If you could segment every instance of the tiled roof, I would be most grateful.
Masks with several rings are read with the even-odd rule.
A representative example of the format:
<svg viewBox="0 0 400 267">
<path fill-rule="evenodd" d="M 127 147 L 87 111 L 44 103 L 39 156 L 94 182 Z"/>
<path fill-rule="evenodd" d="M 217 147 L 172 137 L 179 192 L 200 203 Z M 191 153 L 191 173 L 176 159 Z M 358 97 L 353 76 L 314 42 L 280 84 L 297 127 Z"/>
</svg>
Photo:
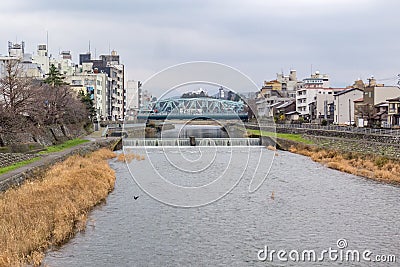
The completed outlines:
<svg viewBox="0 0 400 267">
<path fill-rule="evenodd" d="M 390 101 L 397 102 L 395 101 L 399 102 L 400 100 L 400 96 L 395 98 L 389 99 L 386 100 L 388 101 Z"/>
</svg>

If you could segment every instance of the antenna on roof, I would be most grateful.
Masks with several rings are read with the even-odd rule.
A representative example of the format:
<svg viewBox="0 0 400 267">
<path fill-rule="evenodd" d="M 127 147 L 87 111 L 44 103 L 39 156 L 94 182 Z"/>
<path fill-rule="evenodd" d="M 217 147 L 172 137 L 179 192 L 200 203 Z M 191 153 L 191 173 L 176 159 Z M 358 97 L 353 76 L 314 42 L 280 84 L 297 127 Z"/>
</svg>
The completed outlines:
<svg viewBox="0 0 400 267">
<path fill-rule="evenodd" d="M 47 51 L 49 51 L 48 42 L 49 44 L 48 31 L 47 29 L 46 34 L 46 47 Z"/>
<path fill-rule="evenodd" d="M 89 41 L 89 45 L 88 43 L 89 47 L 88 45 L 88 51 L 90 55 L 91 48 L 90 39 Z"/>
<path fill-rule="evenodd" d="M 311 63 L 311 76 L 313 73 L 313 67 Z"/>
</svg>

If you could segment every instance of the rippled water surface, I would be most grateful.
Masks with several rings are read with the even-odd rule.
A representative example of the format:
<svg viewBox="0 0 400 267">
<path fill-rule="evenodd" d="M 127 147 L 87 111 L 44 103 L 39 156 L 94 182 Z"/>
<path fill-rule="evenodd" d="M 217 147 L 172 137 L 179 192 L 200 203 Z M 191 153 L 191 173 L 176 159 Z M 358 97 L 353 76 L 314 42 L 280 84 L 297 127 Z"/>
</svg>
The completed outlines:
<svg viewBox="0 0 400 267">
<path fill-rule="evenodd" d="M 329 169 L 302 156 L 279 151 L 274 161 L 270 174 L 259 190 L 252 194 L 247 193 L 253 166 L 249 166 L 239 184 L 223 198 L 206 206 L 194 208 L 178 208 L 164 204 L 147 195 L 136 185 L 125 163 L 121 163 L 114 160 L 110 162 L 116 173 L 117 177 L 115 190 L 109 196 L 106 203 L 96 208 L 90 215 L 86 231 L 79 234 L 67 244 L 58 250 L 47 253 L 45 261 L 49 266 L 299 266 L 386 266 L 369 263 L 334 262 L 326 260 L 318 263 L 280 262 L 276 259 L 272 262 L 260 262 L 257 258 L 257 252 L 266 246 L 270 249 L 287 251 L 312 249 L 318 252 L 330 247 L 337 249 L 336 241 L 342 238 L 346 239 L 349 249 L 370 250 L 375 254 L 397 254 L 397 263 L 400 261 L 400 188 L 375 182 Z M 156 150 L 146 160 L 132 163 L 131 170 L 133 175 L 146 172 L 145 165 L 149 159 L 156 160 L 156 168 L 162 169 L 165 161 Z M 186 185 L 187 177 L 180 177 L 176 174 L 174 182 Z M 197 182 L 207 182 L 212 176 L 212 171 L 207 176 L 199 177 Z M 263 155 L 266 169 L 271 156 L 270 152 Z M 228 161 L 230 153 L 221 152 L 217 154 Z M 245 162 L 248 155 L 235 154 Z M 218 161 L 222 168 L 225 161 Z M 138 199 L 134 201 L 134 195 L 140 195 Z M 387 266 L 398 266 L 396 263 Z"/>
</svg>

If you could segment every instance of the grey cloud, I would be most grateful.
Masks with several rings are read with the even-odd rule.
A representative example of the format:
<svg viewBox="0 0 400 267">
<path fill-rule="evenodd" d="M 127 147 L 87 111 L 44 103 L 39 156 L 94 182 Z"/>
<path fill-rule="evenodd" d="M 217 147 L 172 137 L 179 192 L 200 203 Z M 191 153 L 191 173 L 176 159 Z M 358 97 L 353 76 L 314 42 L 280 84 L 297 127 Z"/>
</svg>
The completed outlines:
<svg viewBox="0 0 400 267">
<path fill-rule="evenodd" d="M 24 39 L 34 52 L 37 43 L 45 41 L 46 29 L 50 35 L 50 42 L 53 54 L 57 54 L 58 49 L 72 50 L 75 57 L 88 49 L 88 40 L 92 45 L 92 52 L 96 49 L 97 55 L 108 52 L 109 48 L 115 49 L 120 53 L 130 78 L 142 80 L 148 78 L 143 76 L 177 63 L 194 60 L 209 60 L 229 64 L 242 70 L 260 84 L 266 79 L 272 79 L 282 68 L 286 73 L 290 67 L 297 69 L 300 77 L 308 76 L 311 65 L 331 75 L 333 86 L 344 86 L 361 75 L 365 77 L 373 72 L 386 77 L 395 75 L 400 66 L 396 59 L 398 48 L 397 26 L 399 21 L 396 11 L 400 5 L 397 1 L 375 1 L 361 0 L 357 1 L 331 0 L 317 1 L 309 0 L 293 1 L 289 0 L 275 1 L 131 1 L 115 0 L 111 2 L 103 0 L 93 1 L 26 1 L 9 4 L 0 13 L 0 23 L 6 23 L 9 27 L 0 28 L 0 53 L 6 53 L 6 40 Z"/>
</svg>

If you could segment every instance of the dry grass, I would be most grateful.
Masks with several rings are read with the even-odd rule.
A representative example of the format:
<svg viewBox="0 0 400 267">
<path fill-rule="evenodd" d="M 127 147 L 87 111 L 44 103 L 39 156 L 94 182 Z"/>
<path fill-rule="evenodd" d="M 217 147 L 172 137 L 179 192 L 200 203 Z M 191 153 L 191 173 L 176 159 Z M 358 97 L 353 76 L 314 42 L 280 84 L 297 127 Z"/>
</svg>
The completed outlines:
<svg viewBox="0 0 400 267">
<path fill-rule="evenodd" d="M 63 244 L 78 231 L 84 229 L 86 220 L 86 214 L 91 208 L 105 199 L 114 186 L 115 174 L 105 160 L 116 156 L 111 150 L 101 149 L 85 157 L 79 156 L 72 156 L 63 162 L 56 164 L 44 174 L 42 178 L 34 181 L 28 181 L 18 188 L 11 189 L 0 195 L 0 266 L 18 266 L 28 263 L 37 266 L 41 263 L 45 252 L 50 246 Z"/>
<path fill-rule="evenodd" d="M 121 162 L 125 162 L 129 163 L 133 160 L 138 160 L 136 161 L 145 160 L 145 157 L 146 156 L 137 154 L 130 152 L 126 153 L 122 153 L 118 155 L 117 160 Z"/>
<path fill-rule="evenodd" d="M 276 151 L 277 150 L 276 147 L 269 145 L 267 147 L 268 150 Z"/>
<path fill-rule="evenodd" d="M 391 183 L 400 184 L 400 162 L 380 156 L 372 155 L 365 155 L 353 152 L 340 152 L 333 150 L 328 150 L 316 147 L 308 147 L 301 145 L 297 147 L 292 146 L 289 150 L 291 152 L 311 157 L 312 160 L 323 164 L 330 168 L 344 172 L 368 178 Z"/>
</svg>

